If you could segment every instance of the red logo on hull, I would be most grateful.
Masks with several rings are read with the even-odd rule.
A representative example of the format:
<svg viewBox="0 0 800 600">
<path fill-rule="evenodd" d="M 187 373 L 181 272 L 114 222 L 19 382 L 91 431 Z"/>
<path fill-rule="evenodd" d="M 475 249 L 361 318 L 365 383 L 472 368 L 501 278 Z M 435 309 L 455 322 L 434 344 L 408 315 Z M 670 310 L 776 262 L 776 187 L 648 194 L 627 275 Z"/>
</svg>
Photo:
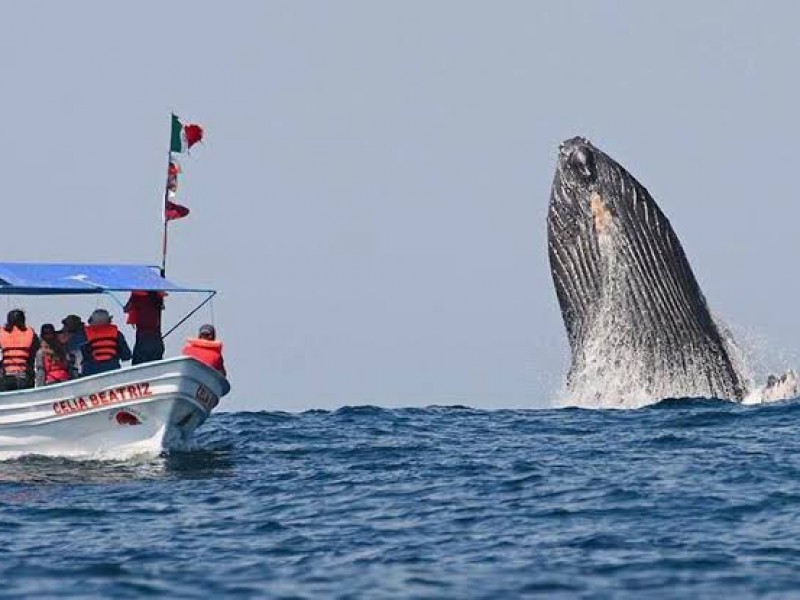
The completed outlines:
<svg viewBox="0 0 800 600">
<path fill-rule="evenodd" d="M 130 412 L 124 410 L 120 410 L 115 417 L 117 424 L 122 425 L 127 425 L 132 426 L 141 424 L 141 420 L 134 414 Z"/>
</svg>

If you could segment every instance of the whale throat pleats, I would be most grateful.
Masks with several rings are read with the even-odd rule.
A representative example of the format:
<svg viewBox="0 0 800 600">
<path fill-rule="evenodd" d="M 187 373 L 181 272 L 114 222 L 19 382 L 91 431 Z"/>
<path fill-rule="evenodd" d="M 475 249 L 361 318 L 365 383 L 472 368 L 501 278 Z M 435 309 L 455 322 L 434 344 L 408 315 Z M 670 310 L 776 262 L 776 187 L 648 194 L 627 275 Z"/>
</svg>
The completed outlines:
<svg viewBox="0 0 800 600">
<path fill-rule="evenodd" d="M 600 405 L 639 405 L 669 397 L 710 397 L 740 400 L 744 394 L 744 380 L 733 364 L 731 355 L 732 341 L 724 339 L 712 316 L 681 245 L 668 220 L 646 189 L 618 164 L 588 142 L 579 138 L 563 143 L 553 186 L 548 216 L 548 247 L 552 274 L 573 357 L 567 379 L 567 401 Z"/>
</svg>

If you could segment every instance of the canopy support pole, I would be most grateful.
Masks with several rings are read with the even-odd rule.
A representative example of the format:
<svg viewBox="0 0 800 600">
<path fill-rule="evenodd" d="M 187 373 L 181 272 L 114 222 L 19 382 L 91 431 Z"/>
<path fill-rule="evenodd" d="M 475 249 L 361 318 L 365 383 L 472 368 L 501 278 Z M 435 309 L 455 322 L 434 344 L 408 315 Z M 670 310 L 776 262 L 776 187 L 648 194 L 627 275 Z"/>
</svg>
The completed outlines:
<svg viewBox="0 0 800 600">
<path fill-rule="evenodd" d="M 216 295 L 217 291 L 212 291 L 201 303 L 190 312 L 182 319 L 172 327 L 164 334 L 162 336 L 162 340 L 166 338 L 170 334 L 185 322 L 210 301 Z"/>
</svg>

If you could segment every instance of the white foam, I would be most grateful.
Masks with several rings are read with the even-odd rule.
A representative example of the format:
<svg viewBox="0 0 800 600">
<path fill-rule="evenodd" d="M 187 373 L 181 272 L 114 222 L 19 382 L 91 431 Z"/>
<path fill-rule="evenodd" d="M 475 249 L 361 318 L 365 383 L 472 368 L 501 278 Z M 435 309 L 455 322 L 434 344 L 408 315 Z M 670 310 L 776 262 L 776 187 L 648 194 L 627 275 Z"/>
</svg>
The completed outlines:
<svg viewBox="0 0 800 600">
<path fill-rule="evenodd" d="M 693 351 L 691 347 L 657 353 L 642 351 L 643 347 L 654 345 L 653 331 L 638 330 L 636 320 L 642 309 L 630 287 L 625 283 L 635 265 L 623 264 L 624 254 L 620 245 L 628 243 L 625 237 L 618 234 L 613 224 L 605 231 L 599 232 L 597 237 L 602 263 L 602 295 L 593 321 L 587 324 L 580 355 L 575 357 L 568 385 L 564 384 L 553 402 L 558 406 L 578 406 L 590 408 L 637 408 L 655 403 L 667 398 L 711 397 L 713 389 L 703 368 L 692 368 Z M 762 354 L 754 344 L 738 345 L 728 326 L 715 315 L 715 322 L 734 369 L 749 391 L 744 402 L 759 403 L 796 397 L 798 392 L 798 378 L 793 370 L 761 387 L 755 386 L 752 365 L 763 361 L 753 360 L 754 355 Z M 655 299 L 661 303 L 660 311 L 668 311 L 668 297 Z M 676 365 L 674 358 L 679 352 L 688 364 Z M 708 353 L 702 355 L 698 360 L 707 360 Z M 641 315 L 644 321 L 649 315 Z M 656 348 L 661 341 L 655 340 Z"/>
</svg>

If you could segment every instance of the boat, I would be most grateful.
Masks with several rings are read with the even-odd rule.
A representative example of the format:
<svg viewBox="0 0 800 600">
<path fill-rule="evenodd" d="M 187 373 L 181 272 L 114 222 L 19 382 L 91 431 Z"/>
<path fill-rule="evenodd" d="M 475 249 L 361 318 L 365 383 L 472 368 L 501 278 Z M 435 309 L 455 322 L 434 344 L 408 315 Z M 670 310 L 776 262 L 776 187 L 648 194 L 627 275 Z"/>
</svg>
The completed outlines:
<svg viewBox="0 0 800 600">
<path fill-rule="evenodd" d="M 193 358 L 181 356 L 118 369 L 51 385 L 22 390 L 0 392 L 0 458 L 11 458 L 29 454 L 94 458 L 154 455 L 191 446 L 194 431 L 205 422 L 222 397 L 230 391 L 230 384 L 220 373 Z M 216 290 L 182 287 L 161 276 L 157 267 L 145 265 L 32 263 L 0 263 L 0 295 L 20 295 L 35 296 L 109 294 L 137 291 L 158 291 L 172 293 L 200 293 L 206 297 L 167 333 L 164 338 L 216 295 Z"/>
</svg>

